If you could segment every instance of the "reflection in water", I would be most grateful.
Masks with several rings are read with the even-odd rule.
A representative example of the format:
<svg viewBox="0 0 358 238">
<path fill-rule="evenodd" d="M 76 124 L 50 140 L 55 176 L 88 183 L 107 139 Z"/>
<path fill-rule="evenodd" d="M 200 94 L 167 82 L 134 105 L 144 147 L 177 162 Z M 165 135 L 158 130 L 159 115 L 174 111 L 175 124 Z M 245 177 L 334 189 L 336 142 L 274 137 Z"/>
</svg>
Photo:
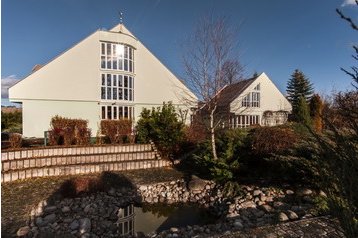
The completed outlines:
<svg viewBox="0 0 358 238">
<path fill-rule="evenodd" d="M 122 208 L 119 209 L 117 215 L 118 213 L 118 219 L 116 223 L 118 226 L 118 230 L 120 235 L 133 235 L 134 233 L 134 218 L 135 214 L 134 212 L 134 208 L 133 204 L 130 204 L 129 206 Z"/>
<path fill-rule="evenodd" d="M 202 225 L 214 222 L 215 219 L 207 210 L 201 209 L 195 206 L 184 205 L 178 206 L 172 206 L 160 204 L 158 205 L 147 205 L 143 207 L 136 207 L 132 204 L 118 210 L 118 221 L 116 222 L 120 235 L 134 235 L 134 233 L 140 232 L 146 234 L 156 231 L 158 232 L 175 227 L 181 227 L 189 225 Z"/>
</svg>

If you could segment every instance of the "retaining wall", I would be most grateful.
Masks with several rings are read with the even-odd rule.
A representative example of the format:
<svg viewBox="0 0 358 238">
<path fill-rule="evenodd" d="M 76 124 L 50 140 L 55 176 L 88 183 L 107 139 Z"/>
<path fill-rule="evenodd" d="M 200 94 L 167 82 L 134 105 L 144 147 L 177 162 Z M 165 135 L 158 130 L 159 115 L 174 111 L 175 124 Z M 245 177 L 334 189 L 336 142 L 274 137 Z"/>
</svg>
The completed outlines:
<svg viewBox="0 0 358 238">
<path fill-rule="evenodd" d="M 1 161 L 2 167 L 1 172 L 1 182 L 6 182 L 29 178 L 49 176 L 67 175 L 71 175 L 98 172 L 107 171 L 117 171 L 137 169 L 141 169 L 170 166 L 170 162 L 166 160 L 161 159 L 155 147 L 151 144 L 131 144 L 129 145 L 106 145 L 79 147 L 50 147 L 12 150 L 2 151 L 1 156 Z"/>
</svg>

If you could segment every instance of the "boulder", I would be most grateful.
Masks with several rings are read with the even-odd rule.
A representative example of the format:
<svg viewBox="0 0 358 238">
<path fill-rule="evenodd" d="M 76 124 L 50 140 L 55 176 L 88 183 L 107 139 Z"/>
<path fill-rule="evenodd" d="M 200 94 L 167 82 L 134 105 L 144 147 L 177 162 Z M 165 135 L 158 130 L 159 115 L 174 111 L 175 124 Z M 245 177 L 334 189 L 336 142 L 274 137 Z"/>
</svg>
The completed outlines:
<svg viewBox="0 0 358 238">
<path fill-rule="evenodd" d="M 295 220 L 299 218 L 297 214 L 294 212 L 290 210 L 289 210 L 286 212 L 289 219 L 291 220 Z"/>
<path fill-rule="evenodd" d="M 198 177 L 194 175 L 191 177 L 191 181 L 188 184 L 188 188 L 192 191 L 200 191 L 204 190 L 206 185 L 207 185 L 209 181 L 201 179 Z"/>
<path fill-rule="evenodd" d="M 21 227 L 17 232 L 16 235 L 19 237 L 26 236 L 31 230 L 29 226 L 23 226 L 25 227 Z"/>
<path fill-rule="evenodd" d="M 285 213 L 281 212 L 278 214 L 278 219 L 280 222 L 284 222 L 289 220 L 289 219 Z"/>
</svg>

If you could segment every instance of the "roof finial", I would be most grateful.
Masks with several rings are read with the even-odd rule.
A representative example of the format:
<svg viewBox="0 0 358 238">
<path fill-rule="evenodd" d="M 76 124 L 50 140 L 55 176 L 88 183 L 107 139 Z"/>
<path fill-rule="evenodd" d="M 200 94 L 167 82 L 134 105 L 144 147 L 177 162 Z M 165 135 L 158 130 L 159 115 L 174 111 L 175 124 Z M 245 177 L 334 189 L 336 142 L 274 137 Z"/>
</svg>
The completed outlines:
<svg viewBox="0 0 358 238">
<path fill-rule="evenodd" d="M 123 13 L 121 12 L 119 12 L 119 16 L 120 24 L 123 24 Z"/>
</svg>

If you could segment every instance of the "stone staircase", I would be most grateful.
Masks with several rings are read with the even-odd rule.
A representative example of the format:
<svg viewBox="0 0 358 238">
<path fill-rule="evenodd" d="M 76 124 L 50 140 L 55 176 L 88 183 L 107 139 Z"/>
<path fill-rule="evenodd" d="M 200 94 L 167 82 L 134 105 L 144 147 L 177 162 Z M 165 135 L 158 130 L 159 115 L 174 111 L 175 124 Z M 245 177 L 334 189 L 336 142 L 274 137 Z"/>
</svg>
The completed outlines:
<svg viewBox="0 0 358 238">
<path fill-rule="evenodd" d="M 2 171 L 1 182 L 7 182 L 22 179 L 49 176 L 72 175 L 78 174 L 95 173 L 106 171 L 117 171 L 152 168 L 171 166 L 170 162 L 166 160 L 160 159 L 159 154 L 153 144 L 132 144 L 128 145 L 108 145 L 77 147 L 48 147 L 29 149 L 10 150 L 2 151 L 1 161 L 2 165 Z"/>
</svg>

